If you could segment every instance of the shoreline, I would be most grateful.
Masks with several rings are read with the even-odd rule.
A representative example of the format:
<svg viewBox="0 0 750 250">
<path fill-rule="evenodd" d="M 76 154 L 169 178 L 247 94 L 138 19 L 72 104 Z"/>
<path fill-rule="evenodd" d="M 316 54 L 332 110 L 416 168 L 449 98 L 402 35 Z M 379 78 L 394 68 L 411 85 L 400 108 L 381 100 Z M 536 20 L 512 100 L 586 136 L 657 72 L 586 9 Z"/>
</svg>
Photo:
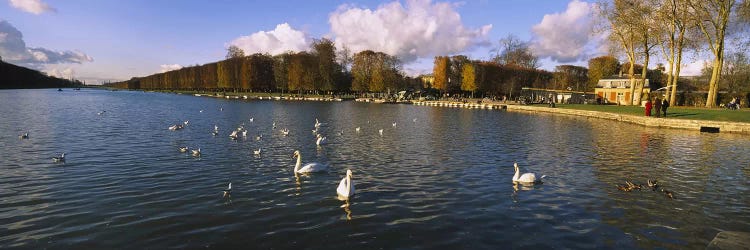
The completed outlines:
<svg viewBox="0 0 750 250">
<path fill-rule="evenodd" d="M 750 135 L 750 123 L 738 122 L 704 120 L 686 119 L 660 118 L 596 111 L 574 109 L 554 108 L 498 102 L 485 102 L 480 103 L 472 102 L 444 101 L 407 101 L 394 103 L 397 104 L 408 104 L 422 106 L 430 106 L 498 110 L 504 110 L 512 112 L 539 113 L 543 113 L 617 121 L 649 127 L 687 130 L 714 133 L 728 133 L 745 134 Z M 217 95 L 206 93 L 192 93 L 168 92 L 156 91 L 164 93 L 189 94 L 194 96 L 233 99 L 256 100 L 297 101 L 343 101 L 356 100 L 353 98 L 338 98 L 319 96 L 302 97 L 284 96 L 272 96 L 246 95 L 250 93 L 228 93 L 225 95 Z M 390 104 L 393 102 L 373 101 L 366 101 L 367 103 L 380 104 Z"/>
</svg>

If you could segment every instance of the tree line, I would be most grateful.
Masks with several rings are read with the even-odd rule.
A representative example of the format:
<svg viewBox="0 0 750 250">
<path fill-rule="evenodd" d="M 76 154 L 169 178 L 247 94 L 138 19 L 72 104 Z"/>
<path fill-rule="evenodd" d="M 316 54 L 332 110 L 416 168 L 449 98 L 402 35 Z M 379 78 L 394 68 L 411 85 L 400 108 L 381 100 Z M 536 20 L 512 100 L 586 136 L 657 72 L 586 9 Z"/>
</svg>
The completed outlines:
<svg viewBox="0 0 750 250">
<path fill-rule="evenodd" d="M 41 88 L 56 88 L 79 87 L 84 85 L 81 81 L 58 78 L 53 76 L 49 76 L 42 72 L 4 62 L 0 59 L 0 89 L 18 89 Z"/>
</svg>

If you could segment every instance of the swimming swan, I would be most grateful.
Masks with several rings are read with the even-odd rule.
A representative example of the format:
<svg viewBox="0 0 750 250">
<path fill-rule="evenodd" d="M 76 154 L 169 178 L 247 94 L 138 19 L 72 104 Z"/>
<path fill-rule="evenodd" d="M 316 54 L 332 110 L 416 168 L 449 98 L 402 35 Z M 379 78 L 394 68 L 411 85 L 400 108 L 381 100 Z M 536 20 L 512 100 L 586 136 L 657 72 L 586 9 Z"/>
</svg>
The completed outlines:
<svg viewBox="0 0 750 250">
<path fill-rule="evenodd" d="M 294 170 L 295 173 L 306 173 L 317 172 L 326 171 L 328 167 L 325 165 L 318 163 L 311 163 L 307 164 L 304 166 L 302 166 L 301 155 L 299 151 L 295 151 L 293 157 L 297 157 L 297 161 Z"/>
<path fill-rule="evenodd" d="M 352 171 L 348 169 L 346 173 L 346 176 L 341 180 L 339 186 L 338 184 L 337 192 L 338 196 L 343 198 L 347 198 L 347 199 L 355 194 L 355 190 L 354 185 L 352 181 Z"/>
<path fill-rule="evenodd" d="M 318 133 L 317 138 L 316 144 L 319 146 L 323 145 L 327 143 L 327 137 L 325 137 L 323 136 L 319 134 Z"/>
<path fill-rule="evenodd" d="M 542 183 L 542 179 L 546 177 L 546 175 L 542 175 L 541 178 L 537 179 L 536 178 L 534 173 L 525 173 L 519 176 L 519 168 L 516 162 L 514 162 L 515 176 L 514 174 L 513 179 L 512 179 L 514 183 L 529 184 L 540 184 Z"/>
</svg>

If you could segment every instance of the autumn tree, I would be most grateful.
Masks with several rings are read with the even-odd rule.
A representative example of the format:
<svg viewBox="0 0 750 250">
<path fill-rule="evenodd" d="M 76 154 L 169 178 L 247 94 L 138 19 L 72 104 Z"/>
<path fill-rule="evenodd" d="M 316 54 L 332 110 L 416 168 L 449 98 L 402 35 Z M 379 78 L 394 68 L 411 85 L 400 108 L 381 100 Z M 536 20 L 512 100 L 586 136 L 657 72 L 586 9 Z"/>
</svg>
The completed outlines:
<svg viewBox="0 0 750 250">
<path fill-rule="evenodd" d="M 328 39 L 324 38 L 314 40 L 312 46 L 314 52 L 318 59 L 317 66 L 318 66 L 320 81 L 320 90 L 326 91 L 330 91 L 334 89 L 334 79 L 336 71 L 336 50 L 333 42 Z"/>
<path fill-rule="evenodd" d="M 433 72 L 434 80 L 432 84 L 432 87 L 442 92 L 448 90 L 448 81 L 449 77 L 448 77 L 450 65 L 450 59 L 446 56 L 436 56 L 434 61 L 434 65 Z"/>
<path fill-rule="evenodd" d="M 462 72 L 461 90 L 471 92 L 471 98 L 474 98 L 474 93 L 478 88 L 476 80 L 476 72 L 474 64 L 470 62 L 466 63 L 463 63 L 462 70 L 461 74 Z"/>
<path fill-rule="evenodd" d="M 588 80 L 588 69 L 584 67 L 572 65 L 559 65 L 555 67 L 554 78 L 557 84 L 554 88 L 561 89 L 565 89 L 569 88 L 577 91 L 586 91 L 585 87 Z M 583 90 L 580 87 L 584 86 Z"/>
<path fill-rule="evenodd" d="M 353 77 L 351 89 L 353 91 L 360 92 L 364 92 L 369 90 L 372 76 L 372 61 L 374 58 L 375 52 L 370 50 L 366 50 L 355 54 L 353 58 L 353 62 L 352 66 L 351 71 Z"/>
<path fill-rule="evenodd" d="M 586 90 L 593 90 L 597 85 L 599 80 L 608 78 L 613 75 L 617 74 L 620 69 L 620 64 L 618 60 L 614 57 L 610 56 L 602 56 L 593 58 L 588 61 L 588 73 L 587 75 L 589 80 Z"/>
</svg>

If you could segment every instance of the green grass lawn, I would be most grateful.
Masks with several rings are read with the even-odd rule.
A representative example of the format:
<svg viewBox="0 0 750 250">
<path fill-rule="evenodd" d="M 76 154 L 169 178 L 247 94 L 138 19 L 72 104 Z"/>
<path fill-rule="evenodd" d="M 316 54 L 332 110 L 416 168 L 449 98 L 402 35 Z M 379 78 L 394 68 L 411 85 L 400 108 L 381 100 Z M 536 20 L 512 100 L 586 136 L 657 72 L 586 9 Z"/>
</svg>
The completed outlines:
<svg viewBox="0 0 750 250">
<path fill-rule="evenodd" d="M 723 109 L 712 109 L 692 107 L 671 107 L 667 109 L 668 118 L 680 119 L 703 120 L 725 121 L 736 122 L 743 122 L 750 123 L 750 109 L 731 110 Z M 641 116 L 643 116 L 645 112 L 643 107 L 635 106 L 598 105 L 570 104 L 558 104 L 557 108 L 584 110 L 605 112 Z"/>
</svg>

